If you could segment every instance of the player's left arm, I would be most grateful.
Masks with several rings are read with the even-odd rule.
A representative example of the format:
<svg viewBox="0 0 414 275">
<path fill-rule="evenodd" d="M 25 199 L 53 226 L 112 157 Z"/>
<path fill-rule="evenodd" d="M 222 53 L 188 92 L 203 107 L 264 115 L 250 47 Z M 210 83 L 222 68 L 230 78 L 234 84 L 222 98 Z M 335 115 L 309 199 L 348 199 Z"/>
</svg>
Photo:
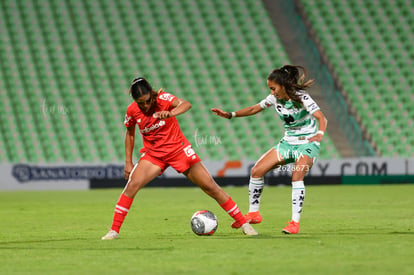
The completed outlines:
<svg viewBox="0 0 414 275">
<path fill-rule="evenodd" d="M 159 119 L 163 119 L 172 117 L 177 116 L 186 112 L 191 109 L 192 105 L 187 101 L 183 99 L 179 98 L 176 97 L 172 102 L 171 105 L 172 109 L 168 111 L 161 111 L 156 113 L 156 115 Z"/>
<path fill-rule="evenodd" d="M 327 127 L 327 124 L 328 122 L 321 110 L 316 110 L 312 115 L 317 119 L 319 123 L 319 127 L 318 131 L 316 135 L 308 139 L 309 142 L 311 142 L 315 141 L 320 142 L 322 139 L 324 134 Z"/>
</svg>

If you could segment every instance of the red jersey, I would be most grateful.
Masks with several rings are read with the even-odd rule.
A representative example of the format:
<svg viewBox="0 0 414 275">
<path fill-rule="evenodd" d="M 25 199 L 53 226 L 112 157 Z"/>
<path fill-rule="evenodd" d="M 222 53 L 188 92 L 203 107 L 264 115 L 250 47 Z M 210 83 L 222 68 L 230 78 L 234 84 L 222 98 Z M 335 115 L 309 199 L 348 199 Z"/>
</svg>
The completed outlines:
<svg viewBox="0 0 414 275">
<path fill-rule="evenodd" d="M 124 124 L 127 127 L 137 124 L 142 136 L 144 149 L 143 147 L 140 151 L 141 153 L 146 152 L 150 153 L 154 157 L 160 158 L 167 157 L 190 144 L 183 134 L 178 124 L 176 117 L 164 119 L 154 118 L 154 113 L 162 111 L 171 111 L 173 108 L 172 103 L 176 97 L 174 95 L 164 92 L 162 92 L 157 96 L 156 101 L 149 111 L 144 113 L 139 107 L 136 102 L 131 103 L 127 108 Z"/>
</svg>

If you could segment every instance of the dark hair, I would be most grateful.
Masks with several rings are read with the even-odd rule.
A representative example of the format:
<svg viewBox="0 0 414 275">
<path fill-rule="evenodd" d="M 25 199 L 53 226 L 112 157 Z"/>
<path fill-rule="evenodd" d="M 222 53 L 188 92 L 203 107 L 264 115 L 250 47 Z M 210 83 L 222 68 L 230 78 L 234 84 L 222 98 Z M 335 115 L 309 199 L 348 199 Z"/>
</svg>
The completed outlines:
<svg viewBox="0 0 414 275">
<path fill-rule="evenodd" d="M 152 86 L 150 84 L 146 79 L 142 77 L 138 77 L 133 80 L 129 91 L 131 96 L 135 100 L 139 98 L 144 95 L 149 94 L 152 96 L 155 94 L 157 94 L 157 92 L 153 90 Z"/>
<path fill-rule="evenodd" d="M 286 92 L 290 98 L 294 101 L 302 103 L 300 96 L 295 93 L 299 90 L 304 90 L 308 88 L 315 81 L 311 80 L 305 82 L 306 70 L 301 66 L 286 65 L 280 68 L 272 70 L 267 79 L 270 81 L 273 81 L 284 87 L 285 87 Z M 300 76 L 300 68 L 304 72 Z"/>
</svg>

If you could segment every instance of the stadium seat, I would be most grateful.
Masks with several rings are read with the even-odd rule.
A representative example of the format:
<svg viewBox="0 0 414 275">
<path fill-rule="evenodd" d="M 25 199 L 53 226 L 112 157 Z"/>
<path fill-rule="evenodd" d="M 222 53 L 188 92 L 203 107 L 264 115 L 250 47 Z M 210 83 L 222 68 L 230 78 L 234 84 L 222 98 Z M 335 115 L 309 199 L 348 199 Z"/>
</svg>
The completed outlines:
<svg viewBox="0 0 414 275">
<path fill-rule="evenodd" d="M 315 0 L 302 0 L 301 2 L 320 40 L 330 62 L 343 85 L 344 89 L 362 120 L 362 124 L 366 126 L 382 156 L 412 156 L 414 152 L 413 142 L 414 136 L 410 135 L 404 136 L 407 140 L 398 145 L 398 141 L 390 146 L 389 142 L 401 126 L 394 121 L 402 119 L 399 115 L 401 110 L 407 110 L 405 114 L 408 118 L 413 99 L 409 97 L 407 92 L 414 80 L 414 76 L 410 70 L 412 66 L 409 56 L 414 56 L 414 48 L 405 46 L 406 43 L 412 45 L 414 32 L 409 22 L 412 22 L 412 15 L 408 12 L 414 8 L 410 1 L 385 1 L 380 4 L 374 1 L 338 0 L 322 2 Z M 382 130 L 382 135 L 378 134 L 378 130 Z M 346 73 L 349 69 L 351 74 Z"/>
<path fill-rule="evenodd" d="M 275 67 L 290 63 L 261 1 L 202 1 L 128 0 L 120 2 L 107 0 L 99 1 L 62 1 L 44 0 L 24 2 L 5 0 L 0 3 L 0 27 L 2 48 L 0 52 L 0 91 L 4 97 L 0 119 L 7 131 L 3 131 L 0 140 L 0 149 L 5 151 L 0 161 L 4 162 L 109 161 L 123 161 L 124 155 L 123 140 L 124 128 L 123 123 L 126 107 L 131 101 L 127 91 L 131 80 L 139 74 L 148 78 L 156 89 L 163 87 L 192 103 L 193 109 L 178 118 L 184 133 L 193 144 L 195 131 L 221 143 L 200 146 L 197 150 L 202 158 L 211 160 L 236 159 L 256 159 L 283 136 L 283 124 L 271 109 L 252 118 L 224 120 L 211 113 L 210 108 L 217 107 L 232 111 L 257 103 L 269 93 L 266 83 L 267 74 Z M 340 157 L 327 134 L 320 158 Z M 23 124 L 28 121 L 30 132 L 21 131 Z M 395 47 L 395 51 L 412 46 L 402 44 Z M 354 77 L 357 83 L 364 83 L 364 78 Z M 401 74 L 410 76 L 412 72 L 405 70 Z M 396 86 L 401 79 L 392 79 Z M 136 148 L 142 146 L 138 138 Z M 413 115 L 408 110 L 406 116 Z M 404 85 L 397 89 L 405 89 Z"/>
</svg>

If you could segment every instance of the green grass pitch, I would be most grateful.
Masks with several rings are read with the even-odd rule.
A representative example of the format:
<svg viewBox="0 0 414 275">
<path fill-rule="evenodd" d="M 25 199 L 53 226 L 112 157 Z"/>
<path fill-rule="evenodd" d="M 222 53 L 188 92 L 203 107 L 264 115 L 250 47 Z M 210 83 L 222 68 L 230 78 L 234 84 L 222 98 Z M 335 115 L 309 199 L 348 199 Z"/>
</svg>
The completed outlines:
<svg viewBox="0 0 414 275">
<path fill-rule="evenodd" d="M 284 235 L 281 231 L 291 214 L 291 189 L 287 187 L 264 187 L 261 210 L 264 222 L 254 226 L 259 232 L 260 236 L 244 236 L 241 231 L 230 228 L 232 220 L 214 201 L 197 188 L 144 188 L 138 194 L 122 228 L 120 238 L 113 241 L 100 241 L 101 237 L 106 233 L 112 220 L 113 210 L 121 189 L 81 191 L 66 191 L 0 192 L 0 274 L 317 274 L 414 274 L 414 185 L 379 185 L 371 186 L 356 185 L 352 186 L 308 186 L 299 235 Z M 192 213 L 202 209 L 212 210 L 219 218 L 219 226 L 214 236 L 197 236 L 192 233 L 189 223 Z M 248 209 L 247 187 L 226 187 L 225 189 L 239 205 L 244 214 Z"/>
</svg>

